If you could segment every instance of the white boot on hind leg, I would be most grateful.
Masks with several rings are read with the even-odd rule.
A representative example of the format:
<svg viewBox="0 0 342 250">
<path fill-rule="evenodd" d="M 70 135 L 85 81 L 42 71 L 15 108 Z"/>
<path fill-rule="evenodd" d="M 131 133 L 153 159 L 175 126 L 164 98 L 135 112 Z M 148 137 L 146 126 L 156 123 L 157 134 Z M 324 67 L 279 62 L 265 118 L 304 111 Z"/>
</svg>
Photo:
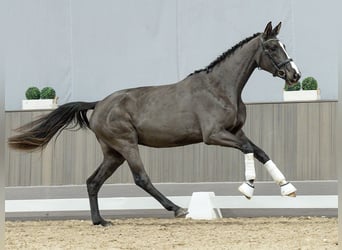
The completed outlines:
<svg viewBox="0 0 342 250">
<path fill-rule="evenodd" d="M 286 181 L 285 177 L 273 162 L 271 159 L 264 164 L 264 166 L 272 177 L 275 182 L 279 185 L 280 185 L 281 191 L 281 195 L 286 196 L 295 197 L 296 195 L 296 188 L 290 183 Z"/>
</svg>

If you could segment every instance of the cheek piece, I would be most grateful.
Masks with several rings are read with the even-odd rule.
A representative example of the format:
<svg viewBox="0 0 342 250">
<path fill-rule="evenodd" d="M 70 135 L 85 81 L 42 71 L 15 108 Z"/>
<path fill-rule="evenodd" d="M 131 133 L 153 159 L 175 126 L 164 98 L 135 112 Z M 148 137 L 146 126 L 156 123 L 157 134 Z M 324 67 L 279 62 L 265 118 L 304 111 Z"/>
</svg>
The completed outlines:
<svg viewBox="0 0 342 250">
<path fill-rule="evenodd" d="M 283 61 L 279 62 L 278 63 L 272 55 L 270 51 L 266 48 L 265 44 L 271 41 L 280 41 L 277 39 L 270 39 L 265 41 L 262 39 L 261 38 L 261 43 L 263 51 L 268 58 L 269 58 L 275 70 L 273 73 L 273 76 L 277 76 L 285 80 L 287 80 L 286 78 L 286 74 L 284 68 L 287 64 L 292 62 L 293 60 L 293 59 L 289 57 Z"/>
</svg>

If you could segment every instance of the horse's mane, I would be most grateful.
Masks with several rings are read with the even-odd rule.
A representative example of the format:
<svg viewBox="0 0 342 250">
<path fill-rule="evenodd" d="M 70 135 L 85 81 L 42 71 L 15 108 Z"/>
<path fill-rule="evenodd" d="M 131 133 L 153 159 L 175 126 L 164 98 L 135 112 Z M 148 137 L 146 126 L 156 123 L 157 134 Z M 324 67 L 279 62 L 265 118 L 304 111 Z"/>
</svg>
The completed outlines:
<svg viewBox="0 0 342 250">
<path fill-rule="evenodd" d="M 246 38 L 238 43 L 228 50 L 219 56 L 206 67 L 195 71 L 188 76 L 205 71 L 208 73 L 217 65 L 223 61 L 228 57 L 234 53 L 235 51 L 236 50 L 241 47 L 248 42 L 254 38 L 261 34 L 262 33 L 255 33 L 255 34 L 251 36 Z"/>
</svg>

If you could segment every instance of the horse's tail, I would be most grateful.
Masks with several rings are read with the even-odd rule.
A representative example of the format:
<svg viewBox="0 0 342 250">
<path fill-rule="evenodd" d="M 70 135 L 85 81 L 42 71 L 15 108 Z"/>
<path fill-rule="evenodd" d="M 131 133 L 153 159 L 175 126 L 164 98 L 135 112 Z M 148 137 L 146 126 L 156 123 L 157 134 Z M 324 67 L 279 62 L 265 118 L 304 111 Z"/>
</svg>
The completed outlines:
<svg viewBox="0 0 342 250">
<path fill-rule="evenodd" d="M 50 113 L 36 120 L 22 126 L 15 130 L 21 134 L 13 136 L 8 139 L 9 148 L 21 150 L 32 151 L 38 149 L 43 149 L 53 137 L 57 133 L 57 137 L 61 131 L 66 128 L 89 128 L 89 122 L 87 116 L 87 111 L 95 108 L 97 102 L 73 102 L 62 105 Z M 68 125 L 73 124 L 70 126 Z"/>
</svg>

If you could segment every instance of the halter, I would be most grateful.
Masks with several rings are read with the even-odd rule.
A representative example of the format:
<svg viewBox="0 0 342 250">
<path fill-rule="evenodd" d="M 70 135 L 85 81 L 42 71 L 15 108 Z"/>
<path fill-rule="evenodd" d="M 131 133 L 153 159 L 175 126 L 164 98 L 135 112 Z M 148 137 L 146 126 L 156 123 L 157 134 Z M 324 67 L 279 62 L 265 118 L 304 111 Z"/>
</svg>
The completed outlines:
<svg viewBox="0 0 342 250">
<path fill-rule="evenodd" d="M 268 49 L 265 48 L 265 44 L 271 41 L 279 41 L 279 39 L 277 39 L 273 38 L 275 39 L 270 39 L 266 41 L 263 41 L 261 38 L 261 42 L 263 50 L 268 57 L 269 57 L 271 61 L 273 66 L 275 67 L 276 71 L 277 72 L 273 73 L 273 76 L 278 76 L 282 78 L 286 77 L 285 71 L 281 68 L 283 67 L 287 64 L 294 60 L 291 58 L 289 58 L 282 62 L 278 63 L 276 62 L 274 58 L 271 54 Z"/>
</svg>

